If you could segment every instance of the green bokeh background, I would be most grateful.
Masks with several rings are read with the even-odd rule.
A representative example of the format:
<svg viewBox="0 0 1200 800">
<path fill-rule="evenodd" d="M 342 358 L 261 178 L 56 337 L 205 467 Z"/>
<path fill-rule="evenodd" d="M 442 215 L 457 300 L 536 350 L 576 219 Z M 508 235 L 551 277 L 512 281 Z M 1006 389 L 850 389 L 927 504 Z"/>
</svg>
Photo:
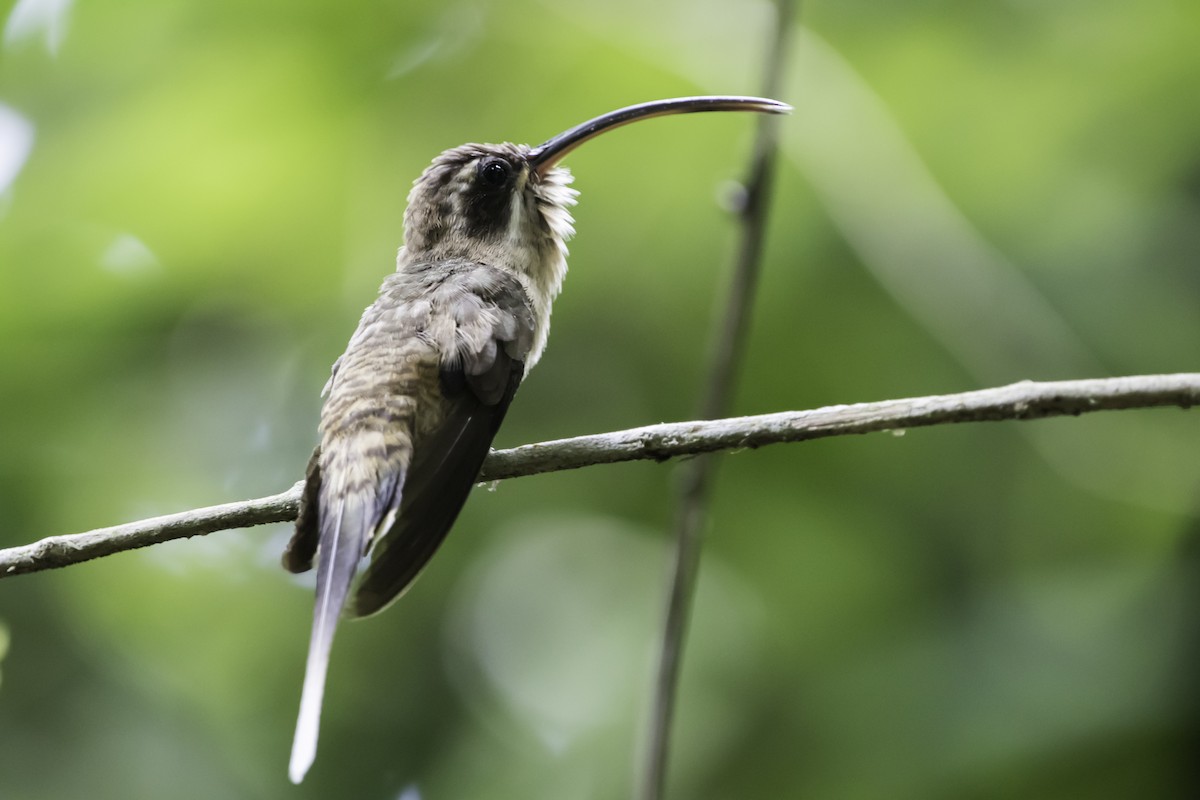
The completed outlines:
<svg viewBox="0 0 1200 800">
<path fill-rule="evenodd" d="M 0 197 L 0 546 L 281 490 L 299 477 L 314 439 L 320 386 L 394 257 L 408 185 L 438 151 L 464 141 L 539 141 L 592 115 L 640 100 L 699 93 L 754 93 L 773 20 L 769 4 L 746 2 L 376 2 L 137 0 L 122 2 L 2 3 L 0 166 L 21 167 Z M 1195 796 L 1196 705 L 1199 434 L 1196 414 L 1167 409 L 1028 423 L 960 426 L 775 447 L 727 458 L 717 490 L 683 681 L 671 782 L 673 798 L 1095 798 Z M 797 107 L 787 121 L 761 289 L 736 410 L 751 413 L 980 388 L 1015 381 L 1196 370 L 1200 325 L 1200 5 L 1173 0 L 953 2 L 806 2 L 784 97 Z M 402 604 L 338 634 L 317 765 L 298 789 L 285 776 L 308 631 L 312 585 L 278 569 L 287 526 L 221 533 L 0 583 L 0 798 L 626 798 L 635 776 L 666 574 L 674 467 L 646 462 L 528 478 L 475 492 L 452 537 Z M 595 141 L 569 158 L 581 195 L 568 279 L 546 357 L 522 389 L 496 444 L 502 446 L 691 417 L 737 228 L 722 207 L 745 163 L 754 124 L 741 114 L 655 120 Z"/>
</svg>

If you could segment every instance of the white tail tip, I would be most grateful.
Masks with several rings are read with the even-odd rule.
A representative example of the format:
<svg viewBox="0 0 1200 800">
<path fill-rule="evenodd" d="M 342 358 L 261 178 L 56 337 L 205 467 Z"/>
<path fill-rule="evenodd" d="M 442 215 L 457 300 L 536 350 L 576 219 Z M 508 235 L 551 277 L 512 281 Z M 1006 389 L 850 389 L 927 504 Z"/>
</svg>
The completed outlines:
<svg viewBox="0 0 1200 800">
<path fill-rule="evenodd" d="M 300 707 L 289 766 L 289 778 L 295 784 L 300 784 L 315 760 L 326 672 L 327 648 L 318 648 L 311 654 L 302 692 Z"/>
</svg>

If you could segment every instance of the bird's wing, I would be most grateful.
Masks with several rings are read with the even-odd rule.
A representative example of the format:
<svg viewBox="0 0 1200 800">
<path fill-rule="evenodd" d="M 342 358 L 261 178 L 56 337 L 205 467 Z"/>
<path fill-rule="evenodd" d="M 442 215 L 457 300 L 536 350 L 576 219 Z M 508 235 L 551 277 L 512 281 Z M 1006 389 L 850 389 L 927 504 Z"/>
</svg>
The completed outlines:
<svg viewBox="0 0 1200 800">
<path fill-rule="evenodd" d="M 444 412 L 440 424 L 414 442 L 413 458 L 406 475 L 399 511 L 393 523 L 373 545 L 371 562 L 359 579 L 349 613 L 362 617 L 382 610 L 411 584 L 442 542 L 464 504 L 525 371 L 524 358 L 533 339 L 534 316 L 522 286 L 511 276 L 481 267 L 466 277 L 470 292 L 453 300 L 460 350 L 441 365 L 440 381 Z"/>
</svg>

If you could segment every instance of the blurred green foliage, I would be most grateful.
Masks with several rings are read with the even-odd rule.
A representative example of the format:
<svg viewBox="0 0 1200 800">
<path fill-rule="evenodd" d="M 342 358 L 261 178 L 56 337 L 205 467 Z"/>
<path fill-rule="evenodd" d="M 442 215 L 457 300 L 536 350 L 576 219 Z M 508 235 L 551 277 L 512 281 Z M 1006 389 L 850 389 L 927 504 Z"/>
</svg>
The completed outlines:
<svg viewBox="0 0 1200 800">
<path fill-rule="evenodd" d="M 408 186 L 435 153 L 464 141 L 539 141 L 589 116 L 634 102 L 682 94 L 755 92 L 771 7 L 747 2 L 254 2 L 25 0 L 4 6 L 0 88 L 0 546 L 278 490 L 301 476 L 327 371 L 393 260 Z M 1197 620 L 1197 417 L 1164 410 L 1018 424 L 966 426 L 785 446 L 730 457 L 722 468 L 684 676 L 671 788 L 675 798 L 1103 798 L 1195 795 Z M 762 289 L 737 407 L 747 413 L 968 389 L 1016 380 L 1194 370 L 1200 331 L 1200 5 L 1163 0 L 953 3 L 809 2 L 787 86 L 796 113 L 787 121 Z M 312 594 L 276 566 L 287 526 L 216 534 L 0 584 L 0 796 L 10 800 L 79 797 L 619 798 L 630 792 L 663 593 L 673 468 L 637 463 L 512 481 L 475 495 L 438 558 L 405 600 L 383 616 L 344 628 L 335 648 L 318 763 L 302 788 L 286 784 L 285 768 L 298 698 Z M 581 194 L 571 266 L 546 358 L 523 388 L 497 443 L 502 446 L 691 416 L 735 232 L 718 201 L 745 163 L 753 120 L 730 115 L 655 121 L 595 141 L 570 158 Z"/>
</svg>

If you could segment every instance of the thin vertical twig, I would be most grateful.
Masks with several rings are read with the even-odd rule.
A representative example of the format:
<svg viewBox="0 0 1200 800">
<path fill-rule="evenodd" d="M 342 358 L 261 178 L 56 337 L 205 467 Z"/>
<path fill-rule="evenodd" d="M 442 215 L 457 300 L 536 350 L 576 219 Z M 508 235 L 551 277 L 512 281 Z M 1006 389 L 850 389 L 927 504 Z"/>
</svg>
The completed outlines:
<svg viewBox="0 0 1200 800">
<path fill-rule="evenodd" d="M 707 517 L 709 500 L 718 462 L 715 453 L 690 460 L 680 471 L 672 572 L 651 707 L 639 800 L 659 800 L 663 796 L 682 655 L 698 572 L 702 533 Z M 727 301 L 713 346 L 708 381 L 700 411 L 700 419 L 714 419 L 728 414 L 746 341 L 752 304 L 760 272 L 760 263 L 781 118 L 765 115 L 760 117 L 738 212 L 741 229 Z M 774 30 L 764 69 L 762 96 L 779 99 L 783 69 L 789 47 L 795 7 L 793 0 L 777 0 Z"/>
</svg>

